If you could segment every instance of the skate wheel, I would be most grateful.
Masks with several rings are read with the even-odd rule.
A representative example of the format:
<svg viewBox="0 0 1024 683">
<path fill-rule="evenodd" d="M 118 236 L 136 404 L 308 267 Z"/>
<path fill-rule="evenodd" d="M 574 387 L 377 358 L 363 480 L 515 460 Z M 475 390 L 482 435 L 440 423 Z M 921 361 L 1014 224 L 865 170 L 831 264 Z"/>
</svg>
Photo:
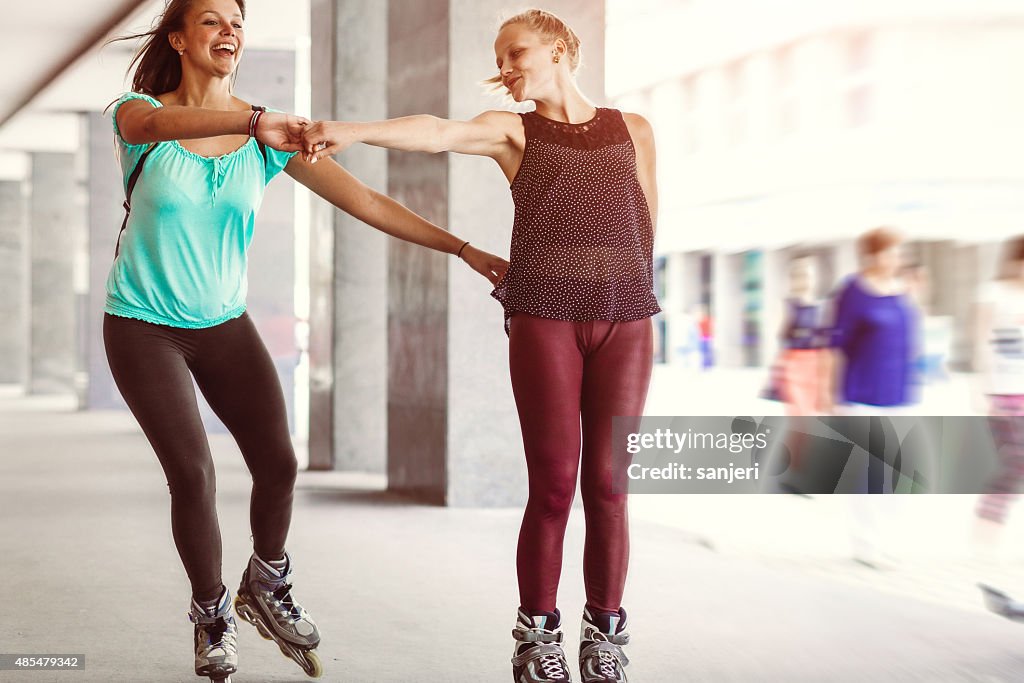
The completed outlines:
<svg viewBox="0 0 1024 683">
<path fill-rule="evenodd" d="M 301 660 L 300 664 L 307 675 L 312 678 L 320 678 L 323 673 L 323 666 L 318 656 L 313 650 L 301 652 Z"/>
</svg>

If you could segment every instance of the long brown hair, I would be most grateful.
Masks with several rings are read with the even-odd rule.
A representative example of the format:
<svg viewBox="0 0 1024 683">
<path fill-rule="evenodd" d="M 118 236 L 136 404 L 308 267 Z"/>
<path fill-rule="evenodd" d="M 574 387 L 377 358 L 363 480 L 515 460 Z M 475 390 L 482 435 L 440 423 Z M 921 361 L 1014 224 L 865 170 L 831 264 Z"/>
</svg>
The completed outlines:
<svg viewBox="0 0 1024 683">
<path fill-rule="evenodd" d="M 180 56 L 170 45 L 169 34 L 184 30 L 184 19 L 194 0 L 168 0 L 163 13 L 155 20 L 153 28 L 146 32 L 113 38 L 110 42 L 144 39 L 144 42 L 133 58 L 126 73 L 137 65 L 132 82 L 132 91 L 154 97 L 178 88 L 182 77 Z M 244 20 L 246 12 L 245 0 L 235 0 Z"/>
</svg>

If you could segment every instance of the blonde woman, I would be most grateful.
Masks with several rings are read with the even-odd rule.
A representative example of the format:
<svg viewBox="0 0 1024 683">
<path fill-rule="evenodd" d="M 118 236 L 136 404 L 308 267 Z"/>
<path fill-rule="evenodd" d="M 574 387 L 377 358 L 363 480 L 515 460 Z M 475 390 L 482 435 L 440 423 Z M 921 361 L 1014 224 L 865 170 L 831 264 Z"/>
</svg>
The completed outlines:
<svg viewBox="0 0 1024 683">
<path fill-rule="evenodd" d="M 514 634 L 513 678 L 519 683 L 569 682 L 570 674 L 562 647 L 561 615 L 556 603 L 564 534 L 579 470 L 587 525 L 584 565 L 586 595 L 581 634 L 580 671 L 584 683 L 622 683 L 625 679 L 626 614 L 621 604 L 630 552 L 626 496 L 611 489 L 618 459 L 612 457 L 612 416 L 641 416 L 649 384 L 653 355 L 652 316 L 660 310 L 653 292 L 652 249 L 657 202 L 654 141 L 650 125 L 640 116 L 595 106 L 580 90 L 573 76 L 580 63 L 580 40 L 556 15 L 535 8 L 504 21 L 494 43 L 498 75 L 494 78 L 517 102 L 534 101 L 536 110 L 525 114 L 490 110 L 465 123 L 423 115 L 371 123 L 323 122 L 310 126 L 304 136 L 307 154 L 315 161 L 357 142 L 401 150 L 474 154 L 493 158 L 509 184 L 516 209 L 508 273 L 492 293 L 504 307 L 512 385 L 520 418 L 529 476 L 529 497 L 520 532 L 517 559 L 520 600 Z"/>
</svg>

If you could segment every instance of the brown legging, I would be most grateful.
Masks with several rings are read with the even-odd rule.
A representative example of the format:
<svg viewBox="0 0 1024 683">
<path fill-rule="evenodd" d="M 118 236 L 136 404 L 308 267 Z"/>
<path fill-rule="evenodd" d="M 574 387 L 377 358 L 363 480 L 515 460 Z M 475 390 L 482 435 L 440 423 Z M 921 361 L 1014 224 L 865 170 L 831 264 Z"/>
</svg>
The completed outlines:
<svg viewBox="0 0 1024 683">
<path fill-rule="evenodd" d="M 648 390 L 653 362 L 653 331 L 650 319 L 624 322 L 597 321 L 569 322 L 516 313 L 511 319 L 509 346 L 511 380 L 520 418 L 529 477 L 529 497 L 519 536 L 517 567 L 521 606 L 532 613 L 554 611 L 561 568 L 564 534 L 575 490 L 578 469 L 582 460 L 581 490 L 586 520 L 584 575 L 588 606 L 593 610 L 614 612 L 620 609 L 628 563 L 629 541 L 626 493 L 613 493 L 612 416 L 641 416 Z"/>
<path fill-rule="evenodd" d="M 285 401 L 273 362 L 248 315 L 206 329 L 181 329 L 106 314 L 104 320 L 104 339 L 108 362 L 118 388 L 154 448 L 170 488 L 172 535 L 197 600 L 216 599 L 222 586 L 221 567 L 222 554 L 221 537 L 215 507 L 215 468 L 193 388 L 193 377 L 211 407 L 234 437 L 254 480 L 250 504 L 250 521 L 256 553 L 265 559 L 282 556 L 290 521 L 297 466 L 288 428 Z"/>
</svg>

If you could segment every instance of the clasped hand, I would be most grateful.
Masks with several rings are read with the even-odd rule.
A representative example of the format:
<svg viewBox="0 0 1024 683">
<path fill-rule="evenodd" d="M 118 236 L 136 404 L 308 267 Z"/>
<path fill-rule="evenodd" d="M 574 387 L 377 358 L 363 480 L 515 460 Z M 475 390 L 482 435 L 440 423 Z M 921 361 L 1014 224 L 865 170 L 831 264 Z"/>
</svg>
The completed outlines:
<svg viewBox="0 0 1024 683">
<path fill-rule="evenodd" d="M 256 129 L 256 138 L 267 145 L 281 151 L 301 153 L 307 162 L 313 163 L 325 157 L 341 152 L 355 142 L 351 135 L 346 134 L 346 126 L 343 122 L 325 121 L 311 121 L 303 117 L 267 111 L 260 119 Z"/>
</svg>

